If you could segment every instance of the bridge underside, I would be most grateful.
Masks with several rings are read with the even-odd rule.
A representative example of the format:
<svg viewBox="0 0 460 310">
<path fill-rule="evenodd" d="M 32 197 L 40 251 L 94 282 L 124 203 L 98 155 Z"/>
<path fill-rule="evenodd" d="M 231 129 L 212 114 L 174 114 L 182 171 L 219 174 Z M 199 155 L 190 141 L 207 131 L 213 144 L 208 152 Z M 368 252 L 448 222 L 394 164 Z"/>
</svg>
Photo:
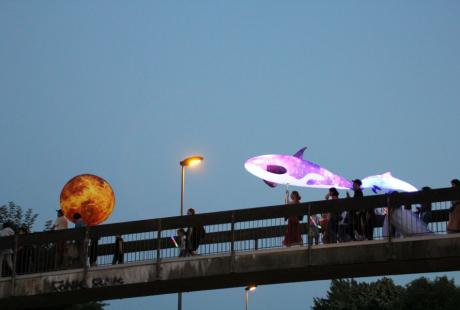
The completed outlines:
<svg viewBox="0 0 460 310">
<path fill-rule="evenodd" d="M 251 284 L 257 285 L 351 277 L 358 277 L 451 271 L 460 270 L 460 234 L 454 235 L 435 235 L 387 241 L 366 241 L 308 247 L 304 246 L 254 251 L 243 253 L 164 260 L 159 263 L 153 261 L 104 267 L 91 268 L 86 272 L 82 269 L 31 275 L 17 276 L 14 283 L 7 278 L 0 280 L 0 309 L 23 309 L 43 307 L 53 305 L 79 303 L 89 301 L 114 299 L 163 294 L 245 286 Z"/>
</svg>

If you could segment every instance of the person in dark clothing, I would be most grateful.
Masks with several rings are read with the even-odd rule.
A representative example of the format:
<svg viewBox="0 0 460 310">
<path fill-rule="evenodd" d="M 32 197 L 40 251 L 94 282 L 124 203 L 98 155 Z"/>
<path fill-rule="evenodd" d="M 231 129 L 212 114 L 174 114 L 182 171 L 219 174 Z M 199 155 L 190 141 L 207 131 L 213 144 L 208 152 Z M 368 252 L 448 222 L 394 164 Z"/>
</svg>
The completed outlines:
<svg viewBox="0 0 460 310">
<path fill-rule="evenodd" d="M 448 233 L 459 233 L 460 231 L 460 200 L 456 200 L 451 202 L 450 215 L 449 220 L 447 225 L 447 229 Z M 456 179 L 452 179 L 451 184 L 452 188 L 460 188 L 460 180 Z"/>
<path fill-rule="evenodd" d="M 368 209 L 367 211 L 366 209 L 364 216 L 365 216 L 364 221 L 364 225 L 365 235 L 368 241 L 369 240 L 373 240 L 374 229 L 376 220 L 375 210 L 373 209 Z"/>
<path fill-rule="evenodd" d="M 85 266 L 86 264 L 86 260 L 87 258 L 83 255 L 84 251 L 84 246 L 86 246 L 86 242 L 85 241 L 80 239 L 76 239 L 74 242 L 75 248 L 76 246 L 77 256 L 76 258 L 79 262 L 80 266 Z M 74 215 L 73 213 L 74 226 L 76 229 L 86 227 L 86 224 L 82 218 L 81 214 L 79 213 L 75 213 Z"/>
<path fill-rule="evenodd" d="M 188 255 L 189 254 L 186 247 L 186 233 L 184 229 L 182 228 L 181 228 L 177 230 L 177 237 L 173 239 L 176 241 L 177 239 L 177 245 L 179 249 L 179 257 L 184 257 Z"/>
<path fill-rule="evenodd" d="M 327 239 L 328 243 L 337 243 L 337 239 L 338 229 L 339 219 L 340 215 L 337 213 L 328 213 L 326 225 L 325 231 L 326 229 L 327 233 L 328 238 Z M 325 197 L 326 200 L 332 199 L 331 200 L 339 199 L 339 193 L 335 187 L 331 187 Z"/>
<path fill-rule="evenodd" d="M 432 217 L 432 207 L 431 202 L 423 202 L 420 207 L 416 207 L 417 211 L 415 212 L 419 218 L 421 220 L 426 224 L 428 225 L 431 221 Z M 422 192 L 427 192 L 431 190 L 431 188 L 427 186 L 421 188 Z"/>
<path fill-rule="evenodd" d="M 353 240 L 363 240 L 365 232 L 365 211 L 350 211 L 348 214 L 348 221 L 350 228 L 350 235 Z M 358 199 L 363 198 L 363 193 L 361 188 L 362 182 L 358 178 L 353 181 L 353 190 L 354 192 L 353 199 Z M 347 198 L 351 198 L 348 192 L 346 192 Z"/>
<path fill-rule="evenodd" d="M 186 248 L 189 254 L 193 256 L 197 254 L 197 250 L 200 244 L 202 238 L 204 237 L 205 233 L 204 227 L 201 225 L 196 225 L 192 227 L 188 227 L 186 233 Z M 193 215 L 195 214 L 195 210 L 191 208 L 189 209 L 188 210 L 187 215 Z"/>
<path fill-rule="evenodd" d="M 365 210 L 359 211 L 355 213 L 356 218 L 355 219 L 355 224 L 357 235 L 357 240 L 362 240 L 366 238 L 368 240 L 373 240 L 373 235 L 376 218 L 375 220 L 375 214 L 374 209 Z M 354 199 L 358 198 L 359 199 L 364 197 L 363 192 L 361 188 L 362 184 L 361 180 L 355 179 L 353 183 L 354 196 L 353 197 Z"/>
<path fill-rule="evenodd" d="M 119 233 L 116 237 L 115 241 L 115 245 L 114 254 L 112 262 L 113 265 L 119 263 L 119 264 L 123 264 L 124 262 L 124 257 L 123 242 L 124 242 L 122 237 Z"/>
<path fill-rule="evenodd" d="M 34 257 L 34 245 L 24 245 L 19 247 L 16 256 L 16 274 L 24 274 L 31 271 L 33 267 Z M 26 235 L 30 234 L 30 228 L 25 225 L 23 225 L 19 228 L 18 235 Z"/>
<path fill-rule="evenodd" d="M 86 224 L 83 219 L 80 213 L 75 213 L 74 215 L 73 213 L 74 224 L 75 226 L 73 227 L 77 228 L 86 227 Z"/>
</svg>

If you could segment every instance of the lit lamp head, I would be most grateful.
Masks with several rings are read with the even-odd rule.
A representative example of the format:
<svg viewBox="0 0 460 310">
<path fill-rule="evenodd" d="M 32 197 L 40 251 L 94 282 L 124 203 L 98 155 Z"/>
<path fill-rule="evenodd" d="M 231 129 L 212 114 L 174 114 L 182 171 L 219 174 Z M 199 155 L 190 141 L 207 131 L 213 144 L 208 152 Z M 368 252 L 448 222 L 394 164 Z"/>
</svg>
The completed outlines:
<svg viewBox="0 0 460 310">
<path fill-rule="evenodd" d="M 257 287 L 256 285 L 250 285 L 246 287 L 245 290 L 248 291 L 255 291 Z"/>
<path fill-rule="evenodd" d="M 195 166 L 202 162 L 205 159 L 201 156 L 193 156 L 191 157 L 185 158 L 184 160 L 180 161 L 180 165 L 183 167 L 190 166 Z"/>
</svg>

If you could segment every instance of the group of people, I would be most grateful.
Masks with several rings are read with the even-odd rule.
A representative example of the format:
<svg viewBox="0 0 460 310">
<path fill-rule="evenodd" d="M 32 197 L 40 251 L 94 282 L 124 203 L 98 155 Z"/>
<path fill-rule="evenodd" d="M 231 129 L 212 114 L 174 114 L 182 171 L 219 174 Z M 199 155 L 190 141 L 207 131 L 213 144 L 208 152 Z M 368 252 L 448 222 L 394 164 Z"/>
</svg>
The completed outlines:
<svg viewBox="0 0 460 310">
<path fill-rule="evenodd" d="M 86 264 L 86 259 L 81 252 L 84 244 L 82 240 L 76 240 L 72 242 L 60 241 L 56 244 L 56 267 L 62 266 L 64 264 L 71 265 L 78 264 L 82 265 Z M 112 262 L 113 265 L 118 264 L 124 264 L 124 253 L 123 248 L 124 242 L 120 233 L 115 236 L 114 251 Z M 89 241 L 89 264 L 93 267 L 97 265 L 99 238 L 91 238 Z M 62 210 L 57 210 L 57 218 L 53 227 L 51 228 L 54 230 L 68 229 L 68 222 Z M 87 227 L 80 213 L 74 213 L 73 216 L 74 224 L 74 228 L 78 228 Z"/>
<path fill-rule="evenodd" d="M 83 247 L 85 243 L 83 240 L 59 240 L 52 244 L 45 245 L 42 247 L 35 247 L 31 245 L 20 246 L 17 250 L 16 257 L 17 257 L 15 270 L 17 274 L 22 274 L 37 270 L 51 268 L 58 269 L 65 266 L 83 266 L 86 262 L 87 258 L 83 256 Z M 0 274 L 5 261 L 5 269 L 3 274 L 10 275 L 13 269 L 13 249 L 9 248 L 0 251 Z M 12 236 L 16 234 L 27 234 L 31 232 L 24 225 L 18 228 L 10 222 L 5 222 L 0 232 L 0 237 Z M 115 238 L 112 264 L 124 264 L 123 239 L 119 233 Z M 91 238 L 89 241 L 88 253 L 90 266 L 95 266 L 97 261 L 98 253 L 98 238 Z M 50 229 L 55 231 L 64 230 L 69 228 L 69 223 L 62 210 L 57 210 L 57 215 L 56 220 Z M 74 228 L 79 228 L 87 226 L 86 225 L 80 213 L 73 214 Z M 49 258 L 46 263 L 36 261 L 37 256 L 47 255 Z M 41 265 L 49 264 L 45 266 Z"/>
<path fill-rule="evenodd" d="M 355 240 L 373 239 L 373 232 L 375 217 L 373 210 L 361 211 L 349 212 L 345 211 L 336 213 L 325 213 L 321 215 L 312 215 L 308 217 L 307 232 L 308 245 L 319 244 L 321 234 L 322 236 L 322 243 L 329 243 L 345 242 Z M 284 219 L 288 221 L 283 244 L 286 246 L 299 245 L 303 243 L 301 231 L 303 216 L 292 216 Z M 297 191 L 292 191 L 288 200 L 289 193 L 287 190 L 285 200 L 286 204 L 296 204 L 300 203 L 301 197 Z M 357 179 L 353 181 L 353 198 L 358 199 L 363 197 L 363 193 L 361 187 L 361 180 Z M 334 187 L 330 187 L 324 199 L 329 200 L 339 199 L 339 191 Z M 346 197 L 350 197 L 348 193 Z"/>
<path fill-rule="evenodd" d="M 345 211 L 334 213 L 324 213 L 320 215 L 311 215 L 308 219 L 306 225 L 302 226 L 303 216 L 292 216 L 285 218 L 288 222 L 285 232 L 283 243 L 286 246 L 300 245 L 303 243 L 302 234 L 302 227 L 306 228 L 306 233 L 309 245 L 319 244 L 320 236 L 323 244 L 331 243 L 366 240 L 374 240 L 374 228 L 378 226 L 383 226 L 383 236 L 387 236 L 390 234 L 394 236 L 408 236 L 420 233 L 431 233 L 428 226 L 432 219 L 432 214 L 431 203 L 422 203 L 414 213 L 411 205 L 405 206 L 392 210 L 391 215 L 389 215 L 386 209 L 382 210 L 374 209 L 351 211 Z M 460 232 L 460 200 L 458 201 L 452 201 L 447 229 L 448 233 L 456 233 Z M 300 203 L 301 197 L 297 191 L 291 191 L 290 196 L 287 190 L 285 200 L 286 204 L 296 204 Z M 353 182 L 353 199 L 359 199 L 363 197 L 363 192 L 361 188 L 361 180 L 355 179 Z M 329 200 L 339 199 L 339 193 L 336 188 L 330 187 L 324 199 Z M 457 178 L 451 181 L 452 187 L 460 187 L 460 182 Z M 424 187 L 421 191 L 429 191 L 430 187 Z M 351 198 L 348 192 L 346 192 L 346 197 Z"/>
<path fill-rule="evenodd" d="M 62 267 L 77 266 L 84 266 L 89 261 L 89 266 L 96 266 L 98 255 L 98 246 L 99 238 L 89 238 L 89 244 L 82 240 L 60 240 L 52 244 L 51 248 L 44 249 L 27 249 L 21 246 L 17 251 L 17 255 L 16 273 L 19 274 L 30 272 L 33 268 L 34 262 L 34 257 L 38 255 L 36 251 L 48 251 L 48 255 L 52 254 L 51 268 L 58 269 Z M 196 224 L 184 229 L 178 229 L 177 236 L 173 238 L 177 241 L 177 245 L 180 257 L 191 256 L 197 255 L 197 251 L 202 240 L 205 234 L 205 228 L 200 224 Z M 112 264 L 124 264 L 124 241 L 121 233 L 115 236 Z M 13 268 L 13 248 L 0 251 L 0 271 L 4 261 L 7 269 L 5 274 L 11 274 Z M 69 223 L 62 210 L 57 210 L 57 216 L 53 226 L 49 228 L 56 231 L 69 229 Z M 11 222 L 4 223 L 0 233 L 0 237 L 14 236 L 16 232 L 19 234 L 27 234 L 28 230 L 21 228 L 15 229 Z M 75 213 L 73 216 L 74 228 L 87 227 L 80 213 Z M 187 210 L 187 215 L 195 215 L 195 210 L 191 208 Z M 84 246 L 87 246 L 88 252 L 87 258 L 84 254 Z"/>
<path fill-rule="evenodd" d="M 179 249 L 179 256 L 182 257 L 189 256 L 193 256 L 197 255 L 197 251 L 202 239 L 205 235 L 205 231 L 204 227 L 200 224 L 195 225 L 187 228 L 187 230 L 181 228 L 177 230 L 176 242 Z M 194 215 L 196 211 L 192 208 L 187 210 L 187 215 Z"/>
</svg>

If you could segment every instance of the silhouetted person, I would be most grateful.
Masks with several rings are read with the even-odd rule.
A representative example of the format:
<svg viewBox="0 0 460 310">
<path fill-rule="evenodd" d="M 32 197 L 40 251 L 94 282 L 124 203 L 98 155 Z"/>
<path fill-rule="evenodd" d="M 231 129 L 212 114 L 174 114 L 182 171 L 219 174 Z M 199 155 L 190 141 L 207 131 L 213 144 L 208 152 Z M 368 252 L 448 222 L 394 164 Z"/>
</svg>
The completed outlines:
<svg viewBox="0 0 460 310">
<path fill-rule="evenodd" d="M 321 225 L 326 232 L 326 237 L 327 235 L 326 241 L 329 243 L 337 243 L 338 227 L 340 214 L 336 213 L 332 212 L 334 213 L 328 213 L 327 216 L 327 220 L 325 224 L 321 223 Z M 326 200 L 332 199 L 331 200 L 339 199 L 339 193 L 335 187 L 331 187 L 325 197 Z"/>
<path fill-rule="evenodd" d="M 68 229 L 68 222 L 64 215 L 63 211 L 59 209 L 60 210 L 56 210 L 57 214 L 57 217 L 54 224 L 52 228 L 53 230 L 57 230 Z"/>
<path fill-rule="evenodd" d="M 179 249 L 179 257 L 184 257 L 188 255 L 188 253 L 186 247 L 186 234 L 184 229 L 182 228 L 181 228 L 177 230 L 177 238 Z"/>
<path fill-rule="evenodd" d="M 86 227 L 86 225 L 82 218 L 80 213 L 74 213 L 73 217 L 74 221 L 74 225 L 76 225 L 73 227 L 77 228 Z"/>
<path fill-rule="evenodd" d="M 193 255 L 197 255 L 197 250 L 200 244 L 201 240 L 204 236 L 205 235 L 205 231 L 203 226 L 199 224 L 196 225 L 188 228 L 186 232 L 186 247 L 189 254 L 193 256 Z M 191 208 L 189 209 L 188 210 L 187 215 L 195 215 L 195 210 Z"/>
<path fill-rule="evenodd" d="M 421 206 L 417 208 L 416 214 L 418 215 L 419 219 L 423 221 L 424 223 L 428 225 L 431 221 L 432 217 L 432 206 L 431 202 L 426 201 L 426 202 L 421 203 Z M 431 188 L 427 186 L 423 187 L 422 188 L 422 192 L 428 192 L 432 189 Z"/>
<path fill-rule="evenodd" d="M 4 260 L 5 261 L 7 266 L 9 269 L 8 273 L 13 271 L 13 263 L 12 258 L 13 254 L 13 250 L 14 249 L 10 248 L 8 249 L 4 249 L 0 251 L 0 275 L 3 268 L 2 269 Z M 0 232 L 0 237 L 4 237 L 13 236 L 15 233 L 11 226 L 13 226 L 8 222 L 7 222 L 3 224 L 3 228 Z"/>
<path fill-rule="evenodd" d="M 65 248 L 66 242 L 65 240 L 61 240 L 56 242 L 55 268 L 56 268 L 63 265 L 64 264 L 65 254 Z M 57 213 L 57 217 L 54 224 L 52 228 L 54 230 L 61 230 L 68 229 L 68 222 L 64 215 L 63 211 L 59 209 L 60 210 L 56 210 Z"/>
<path fill-rule="evenodd" d="M 309 226 L 308 243 L 310 246 L 314 244 L 317 245 L 319 244 L 319 225 L 320 219 L 319 215 L 315 214 L 316 215 L 311 215 L 309 218 Z"/>
<path fill-rule="evenodd" d="M 116 237 L 115 242 L 115 246 L 113 259 L 112 264 L 118 264 L 116 263 L 123 264 L 124 262 L 124 253 L 123 246 L 124 242 L 122 237 L 119 233 Z"/>
<path fill-rule="evenodd" d="M 30 271 L 33 261 L 33 254 L 34 254 L 32 245 L 24 245 L 19 247 L 18 247 L 16 255 L 16 273 L 19 274 L 23 274 Z M 26 235 L 30 233 L 29 228 L 25 225 L 23 225 L 19 228 L 18 235 Z"/>
<path fill-rule="evenodd" d="M 365 211 L 348 211 L 348 222 L 350 226 L 350 235 L 353 240 L 363 240 L 365 233 Z M 352 187 L 354 194 L 352 199 L 359 199 L 363 198 L 363 193 L 361 187 L 362 183 L 360 179 L 355 179 L 352 184 L 353 188 Z M 348 192 L 346 192 L 347 198 L 351 198 Z"/>
<path fill-rule="evenodd" d="M 83 247 L 85 242 L 82 240 L 75 240 L 75 244 L 76 248 L 77 248 L 79 261 L 81 266 L 85 266 L 86 262 L 86 257 L 84 257 L 83 252 L 84 254 Z M 86 227 L 86 225 L 82 218 L 80 213 L 75 213 L 73 216 L 75 228 L 81 228 Z"/>
<path fill-rule="evenodd" d="M 448 220 L 447 229 L 448 233 L 459 233 L 460 231 L 460 200 L 456 200 L 451 202 L 450 215 L 449 222 Z M 454 188 L 460 188 L 460 180 L 454 178 L 451 182 L 451 186 Z"/>
</svg>

